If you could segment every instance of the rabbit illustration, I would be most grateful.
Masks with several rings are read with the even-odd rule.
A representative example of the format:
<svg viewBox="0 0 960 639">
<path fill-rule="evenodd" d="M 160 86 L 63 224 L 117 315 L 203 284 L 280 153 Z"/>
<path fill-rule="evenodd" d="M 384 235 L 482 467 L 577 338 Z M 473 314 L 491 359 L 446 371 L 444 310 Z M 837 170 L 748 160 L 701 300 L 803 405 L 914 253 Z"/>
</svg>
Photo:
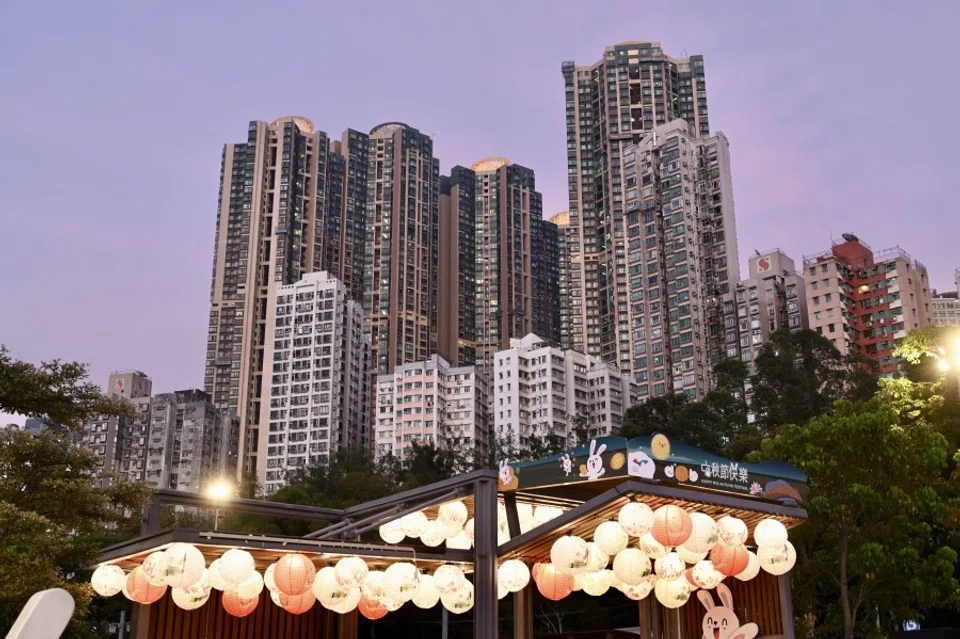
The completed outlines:
<svg viewBox="0 0 960 639">
<path fill-rule="evenodd" d="M 573 460 L 569 454 L 564 454 L 560 459 L 562 466 L 563 472 L 568 476 L 572 473 L 573 469 Z"/>
<path fill-rule="evenodd" d="M 582 467 L 580 476 L 592 480 L 596 479 L 602 476 L 605 472 L 601 455 L 606 449 L 606 444 L 602 444 L 596 451 L 596 440 L 591 440 L 590 451 L 585 468 Z"/>
<path fill-rule="evenodd" d="M 509 460 L 500 460 L 498 475 L 499 484 L 501 489 L 516 489 L 518 482 L 514 469 L 509 464 Z"/>
<path fill-rule="evenodd" d="M 717 607 L 710 592 L 701 589 L 697 591 L 697 596 L 707 611 L 703 619 L 702 625 L 703 633 L 702 639 L 754 639 L 760 630 L 754 622 L 741 626 L 733 608 L 732 595 L 728 587 L 722 583 L 715 588 L 722 605 Z"/>
</svg>

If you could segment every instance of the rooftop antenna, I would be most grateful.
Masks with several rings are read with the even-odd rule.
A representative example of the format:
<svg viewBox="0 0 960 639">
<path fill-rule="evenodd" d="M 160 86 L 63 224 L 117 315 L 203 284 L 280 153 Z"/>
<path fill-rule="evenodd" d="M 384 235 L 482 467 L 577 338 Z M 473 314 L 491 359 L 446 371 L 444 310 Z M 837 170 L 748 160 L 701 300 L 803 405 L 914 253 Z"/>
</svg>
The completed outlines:
<svg viewBox="0 0 960 639">
<path fill-rule="evenodd" d="M 689 57 L 687 50 L 684 47 L 681 51 L 681 58 L 685 58 Z"/>
</svg>

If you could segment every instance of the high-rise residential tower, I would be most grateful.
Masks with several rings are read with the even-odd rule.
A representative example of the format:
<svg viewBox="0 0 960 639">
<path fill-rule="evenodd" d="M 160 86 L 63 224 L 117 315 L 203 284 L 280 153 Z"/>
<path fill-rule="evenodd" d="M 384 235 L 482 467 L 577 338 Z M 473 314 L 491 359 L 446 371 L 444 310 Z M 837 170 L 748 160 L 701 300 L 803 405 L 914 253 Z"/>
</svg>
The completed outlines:
<svg viewBox="0 0 960 639">
<path fill-rule="evenodd" d="M 472 364 L 476 362 L 476 203 L 475 199 L 476 175 L 472 170 L 457 165 L 451 171 L 451 176 L 441 176 L 440 215 L 440 240 L 439 304 L 438 351 L 443 358 L 455 366 Z"/>
<path fill-rule="evenodd" d="M 570 349 L 570 305 L 566 303 L 569 292 L 570 265 L 567 238 L 569 230 L 569 214 L 566 210 L 555 214 L 548 221 L 557 227 L 558 284 L 559 310 L 557 314 L 559 318 L 560 330 L 559 344 L 565 349 Z"/>
<path fill-rule="evenodd" d="M 601 60 L 585 67 L 564 61 L 562 68 L 565 83 L 569 202 L 569 229 L 566 246 L 570 257 L 570 279 L 567 298 L 571 348 L 624 365 L 623 342 L 629 342 L 629 327 L 623 324 L 624 308 L 628 305 L 626 264 L 622 246 L 626 239 L 626 197 L 628 174 L 624 159 L 628 148 L 642 143 L 653 128 L 681 118 L 690 124 L 688 138 L 709 135 L 703 56 L 672 58 L 664 53 L 659 43 L 628 42 L 607 47 Z"/>
<path fill-rule="evenodd" d="M 960 267 L 954 271 L 956 289 L 951 292 L 944 292 L 937 295 L 935 291 L 931 301 L 932 321 L 935 326 L 941 327 L 945 326 L 960 327 Z"/>
</svg>

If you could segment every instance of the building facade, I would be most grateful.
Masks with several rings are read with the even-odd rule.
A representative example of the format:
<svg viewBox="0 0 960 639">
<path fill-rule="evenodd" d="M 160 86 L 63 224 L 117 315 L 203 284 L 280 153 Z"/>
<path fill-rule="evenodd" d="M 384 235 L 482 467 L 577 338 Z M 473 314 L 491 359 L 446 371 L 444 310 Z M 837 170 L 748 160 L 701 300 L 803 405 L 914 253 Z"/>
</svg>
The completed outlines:
<svg viewBox="0 0 960 639">
<path fill-rule="evenodd" d="M 569 231 L 569 214 L 566 210 L 555 214 L 548 220 L 557 227 L 558 287 L 558 294 L 560 302 L 558 309 L 560 332 L 559 342 L 562 348 L 571 350 L 570 317 L 570 305 L 566 302 L 569 294 L 569 284 L 571 268 L 568 247 L 567 235 Z"/>
<path fill-rule="evenodd" d="M 912 330 L 932 324 L 931 295 L 926 268 L 899 247 L 875 252 L 855 235 L 847 233 L 827 251 L 804 257 L 807 305 L 810 328 L 823 335 L 843 354 L 857 353 L 875 362 L 881 374 L 888 375 L 898 372 L 900 361 L 891 354 L 898 340 Z"/>
<path fill-rule="evenodd" d="M 258 481 L 268 495 L 286 484 L 288 474 L 309 464 L 326 463 L 339 449 L 351 446 L 366 448 L 368 444 L 368 409 L 371 358 L 369 338 L 364 334 L 363 312 L 359 302 L 351 298 L 347 286 L 326 272 L 309 273 L 296 283 L 277 288 L 265 315 L 269 339 L 264 349 L 268 377 L 265 396 L 261 406 L 257 469 Z"/>
<path fill-rule="evenodd" d="M 493 400 L 494 432 L 498 440 L 518 447 L 522 450 L 529 448 L 533 440 L 552 436 L 562 438 L 573 445 L 580 434 L 592 437 L 614 434 L 618 428 L 626 410 L 632 403 L 632 386 L 615 366 L 596 357 L 569 350 L 565 350 L 530 333 L 522 338 L 511 339 L 509 348 L 496 353 L 493 380 Z M 578 434 L 578 426 L 587 432 Z"/>
<path fill-rule="evenodd" d="M 709 135 L 709 129 L 703 56 L 675 59 L 666 55 L 658 42 L 628 42 L 607 47 L 601 60 L 585 67 L 568 61 L 561 65 L 565 83 L 569 202 L 569 230 L 566 236 L 570 273 L 566 302 L 571 325 L 569 347 L 619 363 L 621 370 L 629 359 L 630 327 L 623 322 L 628 280 L 622 251 L 626 238 L 628 178 L 635 170 L 626 168 L 627 149 L 641 144 L 654 128 L 680 118 L 689 123 L 686 135 L 693 138 Z"/>
<path fill-rule="evenodd" d="M 155 395 L 151 400 L 146 465 L 144 480 L 151 489 L 167 489 L 198 493 L 209 485 L 224 478 L 234 479 L 238 465 L 239 419 L 228 410 L 222 410 L 215 406 L 208 394 L 198 389 L 191 389 Z"/>
<path fill-rule="evenodd" d="M 934 291 L 931 302 L 932 316 L 932 324 L 939 327 L 960 327 L 960 293 L 960 267 L 954 273 L 956 287 L 955 291 L 938 294 Z"/>
<path fill-rule="evenodd" d="M 375 454 L 378 459 L 391 455 L 401 459 L 414 442 L 452 448 L 484 460 L 489 453 L 493 440 L 492 425 L 490 414 L 491 391 L 488 379 L 476 366 L 453 366 L 437 354 L 425 361 L 398 365 L 392 374 L 381 375 L 377 377 L 375 416 Z"/>
</svg>

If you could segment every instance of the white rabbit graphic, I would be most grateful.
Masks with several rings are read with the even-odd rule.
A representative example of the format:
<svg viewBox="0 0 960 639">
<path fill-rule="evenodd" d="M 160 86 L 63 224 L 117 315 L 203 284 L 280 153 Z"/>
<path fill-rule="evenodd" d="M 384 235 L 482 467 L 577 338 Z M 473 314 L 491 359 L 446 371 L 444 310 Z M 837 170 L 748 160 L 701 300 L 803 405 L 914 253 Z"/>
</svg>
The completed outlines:
<svg viewBox="0 0 960 639">
<path fill-rule="evenodd" d="M 710 592 L 701 589 L 697 591 L 697 596 L 707 611 L 703 619 L 702 626 L 703 632 L 702 639 L 754 639 L 760 630 L 754 622 L 741 626 L 733 608 L 732 595 L 728 587 L 722 583 L 715 588 L 722 605 L 717 607 Z"/>
<path fill-rule="evenodd" d="M 512 469 L 509 465 L 509 460 L 505 459 L 500 461 L 498 474 L 500 482 L 505 485 L 510 483 L 511 479 L 513 478 L 513 474 Z"/>
<path fill-rule="evenodd" d="M 564 474 L 568 476 L 572 473 L 573 469 L 573 460 L 569 454 L 564 454 L 560 459 L 562 467 Z"/>
<path fill-rule="evenodd" d="M 606 444 L 602 444 L 596 451 L 596 440 L 591 440 L 590 449 L 590 453 L 587 460 L 585 468 L 581 466 L 581 471 L 580 476 L 592 480 L 596 479 L 602 476 L 605 472 L 601 455 L 606 449 Z"/>
</svg>

